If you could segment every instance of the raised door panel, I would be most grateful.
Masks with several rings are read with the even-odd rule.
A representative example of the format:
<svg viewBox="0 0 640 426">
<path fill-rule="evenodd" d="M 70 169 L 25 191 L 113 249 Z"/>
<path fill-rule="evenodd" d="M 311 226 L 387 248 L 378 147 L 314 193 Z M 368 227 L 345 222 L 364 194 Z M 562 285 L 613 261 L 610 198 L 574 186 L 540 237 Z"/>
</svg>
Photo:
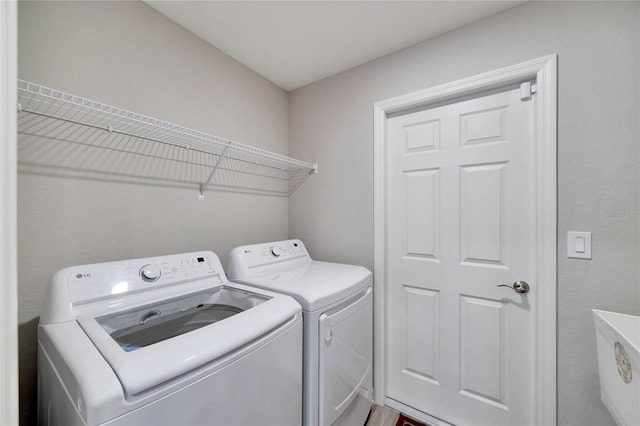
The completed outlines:
<svg viewBox="0 0 640 426">
<path fill-rule="evenodd" d="M 479 144 L 506 140 L 507 129 L 506 128 L 507 123 L 506 116 L 508 111 L 507 106 L 501 106 L 485 110 L 475 111 L 467 113 L 461 115 L 460 119 L 461 139 L 461 146 L 467 146 Z"/>
<path fill-rule="evenodd" d="M 496 265 L 504 265 L 505 225 L 505 163 L 494 164 L 467 166 L 461 168 L 461 179 L 460 198 L 461 202 L 460 219 L 460 236 L 461 262 L 482 263 Z"/>
<path fill-rule="evenodd" d="M 429 150 L 437 150 L 440 146 L 440 121 L 436 119 L 437 120 L 423 121 L 408 124 L 404 126 L 405 153 L 412 153 Z"/>
<path fill-rule="evenodd" d="M 506 366 L 505 351 L 505 329 L 506 315 L 505 302 L 468 296 L 460 296 L 460 393 L 470 397 L 501 408 L 506 409 L 505 402 L 505 374 L 504 370 Z"/>
<path fill-rule="evenodd" d="M 406 211 L 407 215 L 406 244 L 406 256 L 430 259 L 437 259 L 438 255 L 439 215 L 439 177 L 438 170 L 405 171 L 407 188 Z"/>
<path fill-rule="evenodd" d="M 420 380 L 428 381 L 434 384 L 438 384 L 439 372 L 439 301 L 438 292 L 424 289 L 405 286 L 403 302 L 404 306 L 402 347 L 403 373 L 415 376 Z"/>
</svg>

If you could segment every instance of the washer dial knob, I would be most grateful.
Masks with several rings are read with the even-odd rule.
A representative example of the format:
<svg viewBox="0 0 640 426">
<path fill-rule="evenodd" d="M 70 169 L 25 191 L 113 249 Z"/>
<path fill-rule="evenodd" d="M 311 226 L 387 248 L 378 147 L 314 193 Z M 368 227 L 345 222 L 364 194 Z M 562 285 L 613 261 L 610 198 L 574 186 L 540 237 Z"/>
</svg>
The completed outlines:
<svg viewBox="0 0 640 426">
<path fill-rule="evenodd" d="M 161 271 L 159 267 L 150 264 L 142 267 L 140 271 L 141 276 L 144 281 L 151 282 L 155 281 L 159 279 L 161 275 Z"/>
<path fill-rule="evenodd" d="M 280 256 L 282 253 L 280 249 L 281 248 L 276 247 L 272 247 L 270 248 L 270 252 L 275 258 L 280 257 Z"/>
</svg>

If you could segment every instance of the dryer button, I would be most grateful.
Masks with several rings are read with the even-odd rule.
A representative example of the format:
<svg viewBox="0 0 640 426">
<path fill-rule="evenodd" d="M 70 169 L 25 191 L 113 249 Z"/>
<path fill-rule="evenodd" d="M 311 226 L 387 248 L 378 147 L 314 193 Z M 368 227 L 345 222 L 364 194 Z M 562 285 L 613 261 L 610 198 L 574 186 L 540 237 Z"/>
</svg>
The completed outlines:
<svg viewBox="0 0 640 426">
<path fill-rule="evenodd" d="M 282 253 L 280 249 L 281 248 L 275 247 L 271 247 L 270 250 L 271 254 L 275 257 L 280 257 L 280 256 Z"/>
</svg>

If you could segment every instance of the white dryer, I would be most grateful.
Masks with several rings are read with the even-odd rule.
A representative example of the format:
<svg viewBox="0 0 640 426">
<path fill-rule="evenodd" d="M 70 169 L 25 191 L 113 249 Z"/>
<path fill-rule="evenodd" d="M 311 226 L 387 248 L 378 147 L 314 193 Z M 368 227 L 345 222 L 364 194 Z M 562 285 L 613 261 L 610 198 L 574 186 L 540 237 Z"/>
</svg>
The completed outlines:
<svg viewBox="0 0 640 426">
<path fill-rule="evenodd" d="M 57 272 L 50 281 L 38 330 L 38 397 L 39 425 L 78 425 L 300 425 L 302 418 L 302 309 L 291 297 L 227 281 L 217 256 L 212 251 L 183 254 L 70 267 Z"/>
<path fill-rule="evenodd" d="M 312 260 L 301 240 L 283 241 L 237 247 L 231 251 L 227 272 L 230 279 L 294 297 L 303 306 L 304 329 L 303 424 L 310 426 L 347 425 L 364 425 L 372 404 L 372 273 L 364 267 Z"/>
</svg>

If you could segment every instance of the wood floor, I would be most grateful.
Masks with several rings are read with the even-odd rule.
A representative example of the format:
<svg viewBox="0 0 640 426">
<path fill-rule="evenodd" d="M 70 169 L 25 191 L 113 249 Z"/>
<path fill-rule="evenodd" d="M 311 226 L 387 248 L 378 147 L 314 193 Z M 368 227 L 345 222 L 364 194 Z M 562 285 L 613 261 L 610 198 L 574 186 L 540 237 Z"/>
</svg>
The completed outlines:
<svg viewBox="0 0 640 426">
<path fill-rule="evenodd" d="M 389 408 L 377 405 L 374 405 L 373 409 L 366 426 L 395 426 L 399 417 L 399 412 Z"/>
</svg>

